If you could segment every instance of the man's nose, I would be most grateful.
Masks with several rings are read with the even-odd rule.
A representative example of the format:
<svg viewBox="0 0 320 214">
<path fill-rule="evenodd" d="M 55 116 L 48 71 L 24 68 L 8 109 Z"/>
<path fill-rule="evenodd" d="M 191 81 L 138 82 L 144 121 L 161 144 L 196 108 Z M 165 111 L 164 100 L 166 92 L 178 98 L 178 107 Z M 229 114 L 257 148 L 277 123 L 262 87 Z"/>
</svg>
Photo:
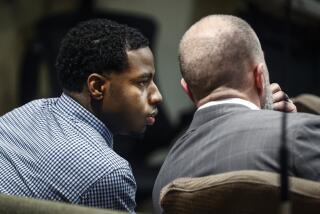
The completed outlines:
<svg viewBox="0 0 320 214">
<path fill-rule="evenodd" d="M 150 93 L 149 102 L 154 105 L 154 104 L 158 104 L 158 103 L 162 102 L 162 96 L 159 90 L 158 89 L 158 88 L 154 82 L 152 82 Z"/>
</svg>

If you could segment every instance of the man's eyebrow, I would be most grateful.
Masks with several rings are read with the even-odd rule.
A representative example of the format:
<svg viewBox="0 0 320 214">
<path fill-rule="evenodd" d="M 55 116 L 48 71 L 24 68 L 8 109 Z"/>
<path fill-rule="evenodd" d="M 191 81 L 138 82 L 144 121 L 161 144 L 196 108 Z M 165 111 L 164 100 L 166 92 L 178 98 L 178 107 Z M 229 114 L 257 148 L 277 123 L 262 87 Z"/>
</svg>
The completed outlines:
<svg viewBox="0 0 320 214">
<path fill-rule="evenodd" d="M 138 78 L 152 78 L 153 74 L 150 72 L 146 72 L 138 76 Z"/>
</svg>

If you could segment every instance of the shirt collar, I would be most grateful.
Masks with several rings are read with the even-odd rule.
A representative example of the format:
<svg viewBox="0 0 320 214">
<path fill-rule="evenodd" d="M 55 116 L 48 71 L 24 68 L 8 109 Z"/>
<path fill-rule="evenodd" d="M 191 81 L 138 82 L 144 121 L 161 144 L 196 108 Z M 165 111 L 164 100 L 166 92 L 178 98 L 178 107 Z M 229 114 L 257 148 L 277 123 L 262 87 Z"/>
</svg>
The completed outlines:
<svg viewBox="0 0 320 214">
<path fill-rule="evenodd" d="M 248 107 L 249 109 L 256 110 L 260 110 L 260 108 L 253 103 L 249 101 L 239 98 L 228 98 L 230 99 L 226 99 L 215 101 L 211 101 L 201 106 L 197 109 L 197 111 L 208 107 L 211 106 L 225 104 L 239 104 Z"/>
<path fill-rule="evenodd" d="M 94 115 L 86 109 L 80 104 L 72 98 L 64 93 L 61 93 L 63 94 L 59 97 L 56 105 L 59 110 L 72 117 L 74 117 L 81 121 L 82 121 L 88 124 L 101 134 L 102 136 L 106 141 L 108 145 L 112 148 L 113 144 L 113 136 L 112 134 L 102 121 L 101 121 Z"/>
</svg>

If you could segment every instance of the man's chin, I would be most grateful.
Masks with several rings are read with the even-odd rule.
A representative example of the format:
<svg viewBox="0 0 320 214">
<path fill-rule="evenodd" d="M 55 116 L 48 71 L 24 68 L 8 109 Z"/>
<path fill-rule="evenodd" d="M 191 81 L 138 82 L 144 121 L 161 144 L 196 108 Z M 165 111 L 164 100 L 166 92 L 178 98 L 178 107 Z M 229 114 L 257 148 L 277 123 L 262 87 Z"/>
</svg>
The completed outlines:
<svg viewBox="0 0 320 214">
<path fill-rule="evenodd" d="M 124 131 L 118 134 L 128 136 L 132 137 L 136 139 L 142 139 L 144 136 L 146 130 L 146 126 L 145 126 L 142 128 L 129 131 Z"/>
</svg>

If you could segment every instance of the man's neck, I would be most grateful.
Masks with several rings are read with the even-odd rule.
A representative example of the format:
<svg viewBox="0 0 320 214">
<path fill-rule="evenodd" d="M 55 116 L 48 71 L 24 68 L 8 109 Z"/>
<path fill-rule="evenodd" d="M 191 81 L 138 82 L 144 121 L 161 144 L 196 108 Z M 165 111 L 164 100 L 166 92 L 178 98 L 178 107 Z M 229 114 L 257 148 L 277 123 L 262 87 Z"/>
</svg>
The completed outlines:
<svg viewBox="0 0 320 214">
<path fill-rule="evenodd" d="M 71 92 L 66 90 L 62 91 L 67 95 L 73 99 L 86 109 L 95 115 L 92 109 L 89 97 L 89 95 L 86 95 L 85 92 Z"/>
</svg>

